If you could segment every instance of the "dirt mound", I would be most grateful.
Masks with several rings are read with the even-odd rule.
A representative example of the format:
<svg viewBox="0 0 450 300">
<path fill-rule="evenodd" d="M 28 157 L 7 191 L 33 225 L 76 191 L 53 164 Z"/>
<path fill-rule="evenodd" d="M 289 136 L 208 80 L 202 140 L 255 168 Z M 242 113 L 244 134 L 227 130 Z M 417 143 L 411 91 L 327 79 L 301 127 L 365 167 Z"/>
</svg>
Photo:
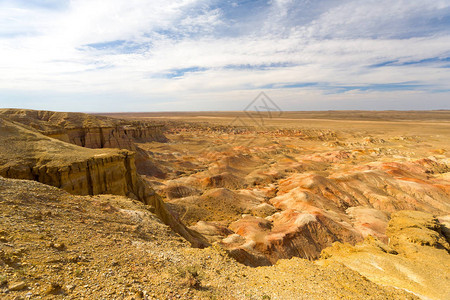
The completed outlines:
<svg viewBox="0 0 450 300">
<path fill-rule="evenodd" d="M 389 244 L 399 252 L 413 253 L 417 252 L 419 246 L 429 246 L 438 249 L 443 249 L 450 253 L 450 248 L 449 241 L 443 233 L 442 227 L 444 227 L 432 214 L 416 211 L 400 211 L 393 214 L 385 233 L 390 237 Z"/>
<path fill-rule="evenodd" d="M 246 185 L 245 180 L 235 175 L 228 172 L 225 172 L 220 174 L 209 177 L 204 178 L 203 181 L 203 185 L 207 188 L 219 188 L 236 189 L 240 189 L 246 187 Z"/>
<path fill-rule="evenodd" d="M 389 242 L 388 241 L 388 237 L 385 233 L 389 219 L 389 214 L 379 210 L 372 208 L 360 206 L 355 207 L 351 207 L 346 210 L 347 215 L 350 216 L 353 227 L 362 234 L 363 237 L 366 237 L 370 235 L 376 237 L 385 243 Z"/>
<path fill-rule="evenodd" d="M 217 242 L 221 240 L 227 236 L 233 233 L 231 230 L 217 222 L 210 222 L 200 221 L 194 225 L 189 228 L 198 232 L 204 236 L 211 242 Z"/>
<path fill-rule="evenodd" d="M 178 207 L 179 218 L 188 224 L 193 224 L 199 221 L 219 221 L 227 224 L 241 217 L 241 214 L 250 213 L 252 208 L 254 208 L 261 204 L 261 199 L 254 196 L 238 192 L 223 188 L 219 188 L 205 191 L 201 196 L 194 196 L 171 200 L 169 203 Z"/>
<path fill-rule="evenodd" d="M 168 199 L 170 200 L 192 196 L 199 195 L 200 191 L 192 187 L 184 185 L 178 184 L 171 184 L 173 185 L 169 185 L 162 190 L 165 194 Z"/>
</svg>

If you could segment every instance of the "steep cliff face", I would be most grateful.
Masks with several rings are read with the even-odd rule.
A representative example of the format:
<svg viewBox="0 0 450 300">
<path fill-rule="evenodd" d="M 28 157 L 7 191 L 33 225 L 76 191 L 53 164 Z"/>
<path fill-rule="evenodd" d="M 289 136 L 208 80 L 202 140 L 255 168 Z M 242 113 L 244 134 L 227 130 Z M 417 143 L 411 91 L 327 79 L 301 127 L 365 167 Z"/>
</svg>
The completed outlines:
<svg viewBox="0 0 450 300">
<path fill-rule="evenodd" d="M 126 166 L 129 159 L 127 152 L 117 152 L 119 153 L 108 155 L 102 155 L 84 160 L 69 162 L 60 165 L 46 164 L 42 164 L 38 162 L 29 162 L 29 164 L 19 165 L 14 164 L 0 169 L 0 175 L 10 178 L 34 180 L 63 189 L 73 194 L 84 195 L 92 195 L 105 193 L 121 195 L 125 195 L 131 190 L 133 183 L 127 180 L 126 173 Z"/>
<path fill-rule="evenodd" d="M 0 119 L 1 128 L 0 133 L 2 155 L 0 159 L 0 175 L 12 178 L 34 180 L 60 188 L 74 194 L 87 195 L 106 193 L 125 195 L 133 190 L 136 179 L 126 177 L 128 165 L 134 161 L 132 153 L 126 150 L 104 149 L 88 149 L 79 147 L 50 138 L 16 124 Z"/>
<path fill-rule="evenodd" d="M 79 146 L 93 149 L 100 148 L 117 148 L 130 150 L 136 152 L 135 158 L 136 168 L 139 174 L 160 177 L 164 177 L 163 172 L 157 167 L 157 163 L 150 158 L 147 152 L 140 148 L 137 143 L 154 141 L 163 142 L 168 141 L 164 134 L 164 126 L 148 122 L 134 121 L 130 121 L 86 114 L 82 113 L 42 111 L 14 109 L 0 109 L 0 116 L 8 120 L 19 123 L 31 129 L 39 131 L 43 135 L 50 137 Z"/>
<path fill-rule="evenodd" d="M 92 127 L 70 128 L 59 131 L 42 132 L 48 136 L 54 138 L 80 146 L 90 148 L 117 148 L 135 150 L 136 148 L 134 142 L 139 141 L 143 141 L 147 142 L 152 141 L 165 141 L 165 137 L 163 133 L 163 125 L 143 125 L 138 124 L 134 125 L 120 125 L 113 127 Z"/>
<path fill-rule="evenodd" d="M 128 121 L 80 113 L 74 113 L 43 111 L 12 109 L 0 109 L 0 116 L 36 129 L 41 133 L 47 136 L 80 146 L 90 148 L 118 148 L 132 150 L 137 149 L 133 142 L 165 141 L 166 139 L 163 133 L 163 126 L 146 122 Z"/>
<path fill-rule="evenodd" d="M 127 150 L 109 149 L 90 149 L 81 147 L 50 138 L 41 134 L 0 118 L 0 176 L 11 178 L 34 180 L 63 189 L 73 194 L 84 195 L 107 194 L 124 195 L 137 199 L 154 208 L 155 212 L 163 221 L 195 246 L 200 247 L 206 244 L 200 235 L 193 231 L 189 230 L 168 212 L 161 198 L 149 187 L 143 181 L 136 172 L 134 153 Z"/>
</svg>

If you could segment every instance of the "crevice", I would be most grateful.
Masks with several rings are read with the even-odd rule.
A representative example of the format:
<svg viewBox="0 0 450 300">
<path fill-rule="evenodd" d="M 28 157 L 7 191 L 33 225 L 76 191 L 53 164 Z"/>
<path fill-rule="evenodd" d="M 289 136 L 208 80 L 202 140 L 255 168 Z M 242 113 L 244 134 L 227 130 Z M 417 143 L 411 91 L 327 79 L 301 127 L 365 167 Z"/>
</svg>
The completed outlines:
<svg viewBox="0 0 450 300">
<path fill-rule="evenodd" d="M 92 174 L 91 173 L 90 161 L 89 159 L 86 163 L 86 174 L 87 182 L 88 194 L 90 195 L 94 195 L 93 190 Z"/>
<path fill-rule="evenodd" d="M 99 127 L 100 141 L 100 148 L 104 148 L 105 144 L 105 138 L 104 134 L 103 129 L 102 127 Z"/>
</svg>

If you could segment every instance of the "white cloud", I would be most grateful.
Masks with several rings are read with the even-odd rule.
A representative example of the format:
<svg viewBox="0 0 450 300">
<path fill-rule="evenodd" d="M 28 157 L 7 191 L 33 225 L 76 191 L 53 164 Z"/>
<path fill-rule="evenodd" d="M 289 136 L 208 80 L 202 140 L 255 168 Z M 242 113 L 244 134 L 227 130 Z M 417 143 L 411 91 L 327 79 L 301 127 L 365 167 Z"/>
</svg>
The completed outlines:
<svg viewBox="0 0 450 300">
<path fill-rule="evenodd" d="M 450 7 L 450 2 L 447 0 L 427 1 L 419 0 L 400 0 L 396 1 L 384 0 L 370 0 L 365 2 L 357 1 L 350 1 L 325 12 L 317 19 L 312 23 L 311 28 L 315 35 L 324 36 L 329 36 L 330 32 L 334 37 L 368 37 L 387 38 L 392 37 L 407 36 L 414 32 L 423 34 L 427 27 L 420 23 L 421 19 L 431 18 L 435 17 L 437 19 L 440 17 L 440 11 L 444 11 Z M 438 19 L 433 22 L 439 22 Z"/>
<path fill-rule="evenodd" d="M 231 109 L 239 109 L 231 99 L 238 94 L 248 97 L 264 86 L 281 87 L 287 84 L 310 82 L 319 84 L 301 89 L 274 89 L 270 90 L 292 106 L 300 92 L 324 101 L 332 98 L 327 87 L 356 86 L 410 82 L 423 87 L 421 92 L 413 91 L 416 98 L 431 93 L 433 89 L 446 90 L 450 81 L 449 69 L 440 67 L 446 63 L 437 61 L 426 64 L 401 64 L 449 55 L 450 36 L 448 30 L 436 32 L 435 26 L 430 27 L 434 32 L 424 35 L 425 29 L 417 36 L 405 36 L 408 18 L 422 13 L 439 16 L 449 7 L 449 1 L 400 1 L 394 5 L 389 1 L 346 1 L 339 5 L 335 3 L 319 13 L 312 22 L 301 24 L 290 24 L 289 17 L 293 7 L 300 12 L 299 4 L 307 6 L 314 2 L 281 0 L 273 1 L 266 19 L 261 20 L 261 28 L 235 36 L 220 35 L 228 26 L 223 8 L 212 7 L 210 1 L 192 0 L 163 1 L 123 0 L 108 1 L 72 0 L 68 6 L 55 9 L 18 6 L 12 1 L 0 2 L 0 100 L 3 91 L 29 92 L 77 94 L 81 92 L 95 100 L 107 102 L 109 93 L 127 95 L 137 102 L 144 97 L 182 103 L 197 101 L 205 108 L 219 106 L 224 110 L 228 102 Z M 373 92 L 361 91 L 336 94 L 338 98 L 345 96 L 355 101 L 366 99 Z M 128 41 L 129 45 L 100 49 L 86 45 L 120 41 Z M 391 99 L 396 94 L 404 102 L 410 95 L 404 92 L 390 90 Z M 368 66 L 393 60 L 397 65 L 374 68 Z M 219 105 L 205 103 L 206 99 L 227 99 Z M 170 78 L 175 69 L 181 69 L 178 77 Z M 385 33 L 391 23 L 393 32 Z M 130 46 L 131 50 L 123 51 L 125 46 Z M 156 106 L 165 107 L 163 101 Z M 372 34 L 381 34 L 374 39 Z"/>
</svg>

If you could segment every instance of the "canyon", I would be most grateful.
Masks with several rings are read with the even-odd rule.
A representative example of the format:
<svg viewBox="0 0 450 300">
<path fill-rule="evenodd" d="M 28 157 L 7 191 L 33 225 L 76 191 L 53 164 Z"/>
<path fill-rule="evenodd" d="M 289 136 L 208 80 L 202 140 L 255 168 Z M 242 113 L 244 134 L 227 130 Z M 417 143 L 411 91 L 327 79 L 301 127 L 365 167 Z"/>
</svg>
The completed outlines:
<svg viewBox="0 0 450 300">
<path fill-rule="evenodd" d="M 36 123 L 29 122 L 29 117 L 24 124 L 16 122 L 11 120 L 0 119 L 0 123 L 2 130 L 0 134 L 0 149 L 2 153 L 0 160 L 0 176 L 10 178 L 34 180 L 60 188 L 73 194 L 84 195 L 110 194 L 127 196 L 138 200 L 152 207 L 162 220 L 183 236 L 196 247 L 202 247 L 209 244 L 199 235 L 188 229 L 176 219 L 172 215 L 166 208 L 161 198 L 147 185 L 143 181 L 136 170 L 135 153 L 124 149 L 92 149 L 79 146 L 46 136 L 35 130 Z M 132 145 L 128 136 L 120 136 L 115 140 L 120 144 Z M 101 136 L 96 136 L 91 139 L 99 140 Z M 62 129 L 60 135 L 65 135 Z"/>
<path fill-rule="evenodd" d="M 288 112 L 282 117 L 267 116 L 261 120 L 245 112 L 209 113 L 148 113 L 96 115 L 42 111 L 2 109 L 0 113 L 0 176 L 20 181 L 2 181 L 4 194 L 8 192 L 8 185 L 28 187 L 27 179 L 55 187 L 53 192 L 39 186 L 44 199 L 54 193 L 76 202 L 82 201 L 103 207 L 96 217 L 131 206 L 148 215 L 145 223 L 139 212 L 139 236 L 151 234 L 144 228 L 159 219 L 196 249 L 186 250 L 175 237 L 153 231 L 152 235 L 162 243 L 167 239 L 166 249 L 146 251 L 171 251 L 187 261 L 208 255 L 214 259 L 213 265 L 222 260 L 231 271 L 218 276 L 236 291 L 241 289 L 228 279 L 233 272 L 245 272 L 245 287 L 282 272 L 290 273 L 274 291 L 262 288 L 236 299 L 259 299 L 264 296 L 287 299 L 295 299 L 292 287 L 287 283 L 289 276 L 307 286 L 304 279 L 296 277 L 294 270 L 300 266 L 318 278 L 314 282 L 322 282 L 328 274 L 353 274 L 354 278 L 368 278 L 386 298 L 419 297 L 425 299 L 444 299 L 450 296 L 449 286 L 450 196 L 449 158 L 450 116 L 448 112 L 310 112 Z M 208 279 L 203 279 L 219 296 L 227 295 L 205 267 L 199 267 Z M 333 293 L 321 295 L 326 298 L 345 295 L 346 287 L 337 289 L 326 287 Z M 391 290 L 382 290 L 380 286 L 400 289 L 413 294 L 396 294 Z M 192 297 L 207 298 L 211 296 L 195 288 Z M 187 276 L 196 286 L 197 274 L 187 272 Z M 429 271 L 420 275 L 420 269 L 425 267 Z M 178 286 L 177 290 L 186 290 L 186 286 Z M 355 294 L 353 298 L 369 297 Z M 158 293 L 168 295 L 161 289 Z"/>
</svg>

